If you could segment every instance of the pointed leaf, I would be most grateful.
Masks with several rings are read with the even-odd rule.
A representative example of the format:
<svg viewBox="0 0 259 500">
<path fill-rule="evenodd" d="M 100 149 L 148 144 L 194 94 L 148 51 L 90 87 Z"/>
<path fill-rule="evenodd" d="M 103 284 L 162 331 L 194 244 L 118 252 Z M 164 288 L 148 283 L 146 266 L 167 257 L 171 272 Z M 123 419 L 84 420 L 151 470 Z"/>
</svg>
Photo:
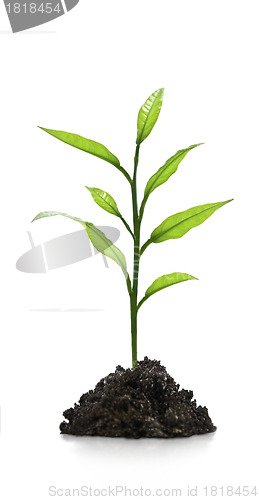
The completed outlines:
<svg viewBox="0 0 259 500">
<path fill-rule="evenodd" d="M 159 186 L 166 182 L 170 177 L 170 176 L 176 172 L 179 164 L 185 157 L 189 151 L 193 149 L 202 144 L 203 143 L 192 145 L 188 148 L 177 151 L 177 153 L 169 159 L 166 162 L 149 180 L 146 186 L 144 194 L 144 198 L 147 199 L 151 192 L 155 190 Z"/>
<path fill-rule="evenodd" d="M 99 143 L 89 139 L 87 139 L 79 135 L 62 131 L 53 130 L 41 127 L 40 128 L 49 134 L 65 143 L 74 147 L 97 157 L 104 160 L 113 165 L 124 174 L 127 179 L 131 182 L 131 178 L 124 168 L 120 164 L 119 159 L 109 151 L 106 147 Z"/>
<path fill-rule="evenodd" d="M 91 193 L 92 197 L 97 204 L 106 211 L 116 216 L 120 217 L 120 213 L 118 209 L 117 205 L 113 197 L 106 192 L 98 188 L 91 188 L 86 186 L 86 187 L 90 193 Z"/>
<path fill-rule="evenodd" d="M 32 221 L 32 222 L 41 218 L 59 215 L 69 218 L 78 222 L 85 228 L 92 243 L 96 250 L 115 261 L 121 268 L 126 279 L 128 279 L 128 275 L 126 261 L 124 254 L 106 237 L 104 233 L 91 223 L 83 220 L 79 218 L 71 216 L 65 213 L 54 211 L 46 211 L 38 214 Z"/>
<path fill-rule="evenodd" d="M 68 215 L 68 214 L 57 211 L 43 211 L 45 212 L 41 212 L 30 222 L 33 222 L 42 218 L 59 215 L 69 218 L 78 222 L 84 226 L 84 222 L 82 219 Z"/>
<path fill-rule="evenodd" d="M 116 203 L 112 196 L 102 190 L 98 188 L 90 188 L 86 186 L 86 187 L 92 195 L 93 198 L 96 203 L 102 208 L 108 212 L 114 215 L 119 217 L 125 226 L 132 236 L 134 239 L 134 235 L 129 225 L 120 213 Z"/>
<path fill-rule="evenodd" d="M 123 272 L 127 281 L 128 276 L 126 260 L 124 254 L 106 237 L 104 233 L 97 228 L 91 223 L 86 223 L 87 227 L 86 227 L 88 235 L 93 245 L 97 250 L 113 260 L 120 266 Z"/>
<path fill-rule="evenodd" d="M 145 295 L 141 301 L 139 302 L 138 309 L 142 304 L 142 303 L 155 293 L 167 287 L 171 286 L 175 284 L 189 280 L 194 280 L 192 279 L 198 280 L 195 277 L 185 273 L 174 273 L 170 274 L 164 275 L 156 279 L 147 290 L 146 289 Z"/>
<path fill-rule="evenodd" d="M 233 200 L 227 200 L 227 201 L 203 205 L 194 207 L 182 212 L 173 215 L 164 220 L 152 233 L 150 238 L 151 242 L 157 243 L 162 242 L 169 239 L 176 239 L 181 237 L 187 233 L 191 229 L 203 223 L 207 219 L 218 209 Z"/>
<path fill-rule="evenodd" d="M 152 130 L 158 118 L 161 109 L 163 98 L 164 93 L 164 89 L 162 88 L 156 91 L 152 94 L 150 96 L 139 110 L 137 122 L 137 137 L 136 142 L 138 145 L 145 140 Z"/>
<path fill-rule="evenodd" d="M 176 273 L 167 274 L 160 277 L 156 279 L 146 291 L 145 294 L 146 297 L 150 297 L 153 294 L 165 288 L 175 284 L 189 280 L 193 280 L 193 279 L 197 280 L 197 278 L 189 274 L 176 272 Z"/>
</svg>

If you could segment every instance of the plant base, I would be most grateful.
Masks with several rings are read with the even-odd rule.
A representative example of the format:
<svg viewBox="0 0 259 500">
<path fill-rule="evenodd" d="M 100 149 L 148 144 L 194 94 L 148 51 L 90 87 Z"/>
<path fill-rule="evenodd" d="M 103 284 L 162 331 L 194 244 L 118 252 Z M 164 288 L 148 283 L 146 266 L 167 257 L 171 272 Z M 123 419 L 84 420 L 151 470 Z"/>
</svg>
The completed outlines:
<svg viewBox="0 0 259 500">
<path fill-rule="evenodd" d="M 214 432 L 216 428 L 209 417 L 207 408 L 196 405 L 192 391 L 179 390 L 179 386 L 158 361 L 152 361 L 145 357 L 143 361 L 139 362 L 134 371 L 117 366 L 115 373 L 110 374 L 99 381 L 95 388 L 82 396 L 78 404 L 62 413 L 68 422 L 61 422 L 60 429 L 62 434 L 83 435 L 132 438 L 151 437 L 167 438 L 178 437 L 185 437 L 193 435 Z"/>
</svg>

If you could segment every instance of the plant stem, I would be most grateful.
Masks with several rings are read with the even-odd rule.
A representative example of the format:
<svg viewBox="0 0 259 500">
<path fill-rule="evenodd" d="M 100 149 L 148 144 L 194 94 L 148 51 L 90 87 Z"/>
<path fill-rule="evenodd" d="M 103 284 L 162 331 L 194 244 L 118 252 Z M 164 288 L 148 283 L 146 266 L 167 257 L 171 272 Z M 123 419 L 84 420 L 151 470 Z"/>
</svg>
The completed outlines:
<svg viewBox="0 0 259 500">
<path fill-rule="evenodd" d="M 134 370 L 137 365 L 137 302 L 136 297 L 132 291 L 132 293 L 130 297 L 131 319 L 131 335 L 132 355 L 132 369 Z"/>
<path fill-rule="evenodd" d="M 134 252 L 133 257 L 134 261 L 133 266 L 133 279 L 132 290 L 130 298 L 131 320 L 131 332 L 132 354 L 132 368 L 134 369 L 137 365 L 137 306 L 138 284 L 139 265 L 140 253 L 140 222 L 138 213 L 137 192 L 137 171 L 139 156 L 139 149 L 140 145 L 137 143 L 134 161 L 134 172 L 132 184 L 132 196 L 133 216 L 134 238 Z"/>
<path fill-rule="evenodd" d="M 131 185 L 132 181 L 132 180 L 130 176 L 126 170 L 120 165 L 119 169 L 118 167 L 117 167 L 123 174 Z"/>
<path fill-rule="evenodd" d="M 141 306 L 149 297 L 145 297 L 145 295 L 139 302 L 137 306 L 137 312 Z"/>
<path fill-rule="evenodd" d="M 147 240 L 143 245 L 140 250 L 140 257 L 146 249 L 152 242 L 151 238 Z"/>
<path fill-rule="evenodd" d="M 134 239 L 134 235 L 130 227 L 124 218 L 120 215 L 120 218 L 123 223 L 124 224 L 126 228 Z"/>
</svg>

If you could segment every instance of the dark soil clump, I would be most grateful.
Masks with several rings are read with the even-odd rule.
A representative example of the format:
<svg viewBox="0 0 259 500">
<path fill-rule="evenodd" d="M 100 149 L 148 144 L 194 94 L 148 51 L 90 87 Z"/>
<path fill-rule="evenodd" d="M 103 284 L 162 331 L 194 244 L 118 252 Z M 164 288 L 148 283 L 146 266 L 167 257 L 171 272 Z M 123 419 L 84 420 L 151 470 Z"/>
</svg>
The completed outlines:
<svg viewBox="0 0 259 500">
<path fill-rule="evenodd" d="M 179 390 L 179 386 L 158 361 L 152 361 L 145 357 L 143 361 L 139 362 L 134 371 L 117 366 L 115 373 L 110 374 L 99 381 L 95 388 L 82 396 L 77 404 L 63 413 L 64 417 L 68 422 L 61 422 L 60 429 L 62 434 L 99 436 L 132 438 L 151 437 L 169 438 L 176 437 L 184 437 L 212 432 L 216 430 L 210 418 L 206 407 L 197 406 L 192 391 L 184 390 Z"/>
</svg>

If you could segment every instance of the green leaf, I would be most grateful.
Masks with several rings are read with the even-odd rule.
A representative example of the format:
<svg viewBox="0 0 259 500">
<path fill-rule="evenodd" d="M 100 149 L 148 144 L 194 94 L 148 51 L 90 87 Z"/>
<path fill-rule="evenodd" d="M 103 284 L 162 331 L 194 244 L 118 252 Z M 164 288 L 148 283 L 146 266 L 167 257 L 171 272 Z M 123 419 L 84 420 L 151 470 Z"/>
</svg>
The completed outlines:
<svg viewBox="0 0 259 500">
<path fill-rule="evenodd" d="M 226 201 L 198 206 L 189 209 L 183 212 L 178 213 L 171 216 L 164 220 L 152 233 L 149 240 L 143 245 L 139 253 L 142 254 L 150 243 L 159 243 L 165 241 L 169 239 L 176 239 L 181 237 L 187 233 L 191 229 L 200 225 L 207 219 L 218 209 L 228 203 L 232 201 L 232 199 Z"/>
<path fill-rule="evenodd" d="M 125 226 L 132 236 L 134 239 L 134 235 L 130 227 L 119 211 L 119 210 L 115 201 L 112 197 L 112 196 L 102 190 L 98 188 L 90 188 L 86 186 L 87 190 L 88 189 L 92 196 L 95 202 L 102 208 L 108 212 L 114 215 L 119 217 Z"/>
<path fill-rule="evenodd" d="M 97 228 L 91 223 L 86 223 L 87 227 L 87 231 L 90 239 L 93 245 L 97 250 L 113 260 L 120 266 L 123 272 L 126 279 L 128 278 L 128 275 L 126 261 L 124 254 L 106 237 L 104 233 Z"/>
<path fill-rule="evenodd" d="M 68 215 L 68 214 L 56 211 L 43 211 L 45 212 L 41 212 L 30 222 L 33 222 L 42 218 L 59 215 L 69 218 L 78 222 L 82 225 L 84 226 L 84 222 L 82 219 Z"/>
<path fill-rule="evenodd" d="M 86 187 L 91 194 L 94 200 L 101 208 L 110 213 L 116 216 L 120 217 L 121 215 L 119 211 L 116 203 L 112 196 L 108 194 L 108 193 L 98 188 L 91 188 L 86 186 Z"/>
<path fill-rule="evenodd" d="M 106 147 L 99 143 L 89 139 L 87 139 L 79 135 L 62 131 L 53 130 L 41 127 L 38 127 L 43 130 L 49 134 L 65 143 L 74 147 L 97 157 L 108 162 L 113 165 L 125 175 L 129 182 L 131 182 L 131 178 L 124 168 L 120 164 L 119 159 L 109 151 Z"/>
<path fill-rule="evenodd" d="M 167 287 L 171 286 L 175 284 L 189 280 L 194 280 L 192 279 L 198 280 L 195 277 L 185 273 L 181 273 L 177 272 L 178 273 L 175 273 L 164 275 L 156 279 L 147 290 L 146 289 L 145 295 L 139 303 L 138 308 L 142 305 L 144 301 L 148 299 L 150 296 L 159 291 Z"/>
<path fill-rule="evenodd" d="M 115 261 L 121 268 L 127 281 L 128 275 L 126 261 L 124 254 L 106 237 L 104 233 L 91 223 L 83 220 L 79 218 L 71 216 L 65 213 L 53 211 L 49 211 L 45 212 L 41 212 L 34 218 L 32 222 L 41 218 L 59 215 L 69 218 L 78 222 L 85 228 L 92 243 L 96 250 Z"/>
<path fill-rule="evenodd" d="M 136 142 L 138 145 L 146 139 L 152 130 L 159 116 L 162 104 L 164 92 L 163 88 L 156 91 L 152 94 L 150 96 L 139 110 L 137 122 L 137 137 Z"/>
<path fill-rule="evenodd" d="M 166 219 L 152 232 L 151 236 L 152 242 L 157 243 L 162 242 L 169 239 L 176 239 L 181 237 L 187 233 L 191 229 L 198 226 L 211 216 L 215 211 L 231 201 L 233 200 L 227 200 L 227 201 L 202 205 L 191 208 L 183 212 L 178 213 L 171 216 Z"/>
<path fill-rule="evenodd" d="M 177 153 L 169 159 L 166 162 L 149 180 L 146 186 L 144 194 L 144 199 L 147 199 L 151 192 L 155 190 L 159 186 L 166 182 L 170 177 L 173 174 L 177 171 L 179 163 L 183 160 L 189 151 L 193 149 L 202 144 L 203 143 L 192 145 L 188 148 L 177 151 Z"/>
</svg>

